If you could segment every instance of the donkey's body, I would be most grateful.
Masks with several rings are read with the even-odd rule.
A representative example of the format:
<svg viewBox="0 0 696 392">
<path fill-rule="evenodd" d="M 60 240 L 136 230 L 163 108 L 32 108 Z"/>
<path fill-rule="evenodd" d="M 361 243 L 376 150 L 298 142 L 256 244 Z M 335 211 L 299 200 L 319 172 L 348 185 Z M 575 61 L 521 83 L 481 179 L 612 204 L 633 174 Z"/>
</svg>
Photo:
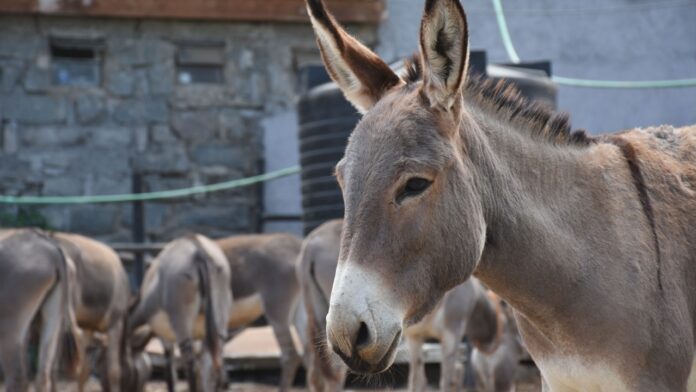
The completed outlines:
<svg viewBox="0 0 696 392">
<path fill-rule="evenodd" d="M 129 329 L 133 332 L 146 323 L 151 327 L 152 332 L 162 340 L 167 353 L 167 383 L 170 391 L 174 391 L 176 379 L 173 356 L 174 344 L 178 345 L 186 365 L 190 391 L 199 390 L 212 391 L 217 389 L 217 384 L 221 377 L 222 344 L 227 335 L 227 324 L 232 306 L 232 297 L 228 286 L 231 279 L 229 266 L 221 249 L 211 240 L 200 234 L 175 240 L 170 243 L 160 252 L 147 271 L 141 288 L 139 301 L 131 312 Z M 193 341 L 205 339 L 203 364 L 196 370 Z"/>
<path fill-rule="evenodd" d="M 299 290 L 294 267 L 301 245 L 301 239 L 288 234 L 259 234 L 234 236 L 217 240 L 216 242 L 224 252 L 228 260 L 232 274 L 230 286 L 235 300 L 227 327 L 235 333 L 241 332 L 244 328 L 263 315 L 271 326 L 281 351 L 281 372 L 280 391 L 289 391 L 301 361 L 294 344 L 290 327 L 292 323 L 292 312 L 297 302 Z"/>
<path fill-rule="evenodd" d="M 421 30 L 421 54 L 408 78 L 397 77 L 382 61 L 339 28 L 318 0 L 307 1 L 326 65 L 349 99 L 366 114 L 352 135 L 342 162 L 337 167 L 337 176 L 345 194 L 346 212 L 340 260 L 327 323 L 329 343 L 355 371 L 380 372 L 393 361 L 394 345 L 404 327 L 419 320 L 450 289 L 476 272 L 478 277 L 514 307 L 523 338 L 549 389 L 556 391 L 594 390 L 627 391 L 685 391 L 692 368 L 696 328 L 696 240 L 696 127 L 639 129 L 597 139 L 571 132 L 566 117 L 529 104 L 504 85 L 466 80 L 468 35 L 465 15 L 458 0 L 427 0 Z M 357 339 L 361 326 L 367 325 L 368 336 Z M 364 302 L 369 297 L 380 297 L 380 302 Z M 378 312 L 379 318 L 364 316 Z"/>
<path fill-rule="evenodd" d="M 121 379 L 126 358 L 122 357 L 125 331 L 124 330 L 130 295 L 130 288 L 128 278 L 119 256 L 110 248 L 102 243 L 76 234 L 62 233 L 51 234 L 75 263 L 78 298 L 75 309 L 77 323 L 84 332 L 83 346 L 89 344 L 93 333 L 100 333 L 106 337 L 105 361 L 106 371 L 105 377 L 102 381 L 104 388 L 112 392 L 121 390 Z M 79 389 L 82 390 L 91 370 L 88 361 L 84 361 L 79 382 Z"/>
<path fill-rule="evenodd" d="M 62 348 L 76 354 L 80 352 L 77 343 L 79 338 L 74 315 L 74 302 L 76 298 L 73 262 L 63 252 L 57 243 L 44 234 L 30 230 L 0 231 L 0 357 L 6 389 L 11 392 L 27 390 L 27 343 L 31 323 L 38 315 L 41 319 L 38 368 L 35 385 L 35 391 L 52 391 L 55 386 L 53 378 L 55 361 L 60 347 L 60 336 L 68 336 Z M 69 365 L 74 373 L 79 369 L 79 356 L 72 356 L 73 362 Z"/>
<path fill-rule="evenodd" d="M 497 308 L 490 300 L 481 284 L 473 278 L 449 291 L 433 310 L 420 321 L 406 329 L 405 336 L 410 353 L 409 391 L 423 391 L 426 387 L 425 364 L 422 355 L 422 345 L 427 338 L 440 340 L 442 351 L 440 390 L 458 390 L 463 376 L 458 349 L 465 332 L 478 347 L 496 346 L 499 338 Z M 320 226 L 309 234 L 305 240 L 298 260 L 297 271 L 308 321 L 305 352 L 308 371 L 308 385 L 312 391 L 336 391 L 342 389 L 347 369 L 337 358 L 330 360 L 325 351 L 325 322 L 337 264 L 339 252 L 342 220 L 334 220 Z"/>
</svg>

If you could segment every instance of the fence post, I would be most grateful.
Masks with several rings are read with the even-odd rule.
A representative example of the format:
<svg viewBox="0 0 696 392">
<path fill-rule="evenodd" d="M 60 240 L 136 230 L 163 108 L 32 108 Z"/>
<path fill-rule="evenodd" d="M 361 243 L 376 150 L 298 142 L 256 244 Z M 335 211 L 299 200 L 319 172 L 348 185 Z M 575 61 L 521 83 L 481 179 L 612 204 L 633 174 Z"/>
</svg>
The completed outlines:
<svg viewBox="0 0 696 392">
<path fill-rule="evenodd" d="M 142 200 L 132 201 L 133 220 L 132 218 L 132 240 L 136 243 L 145 243 L 145 237 L 144 203 Z M 144 276 L 144 256 L 142 252 L 136 251 L 134 254 L 134 278 L 136 289 L 139 289 Z M 132 176 L 132 194 L 138 194 L 142 192 L 142 174 L 138 172 L 134 172 Z"/>
</svg>

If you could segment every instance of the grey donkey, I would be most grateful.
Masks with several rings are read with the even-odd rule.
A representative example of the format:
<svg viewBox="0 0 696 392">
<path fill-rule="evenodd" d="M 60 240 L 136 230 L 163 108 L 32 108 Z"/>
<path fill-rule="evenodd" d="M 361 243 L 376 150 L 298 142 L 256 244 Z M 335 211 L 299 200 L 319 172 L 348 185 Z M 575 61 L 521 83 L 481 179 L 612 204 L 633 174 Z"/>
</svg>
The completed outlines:
<svg viewBox="0 0 696 392">
<path fill-rule="evenodd" d="M 12 340 L 12 344 L 20 348 L 26 337 L 25 325 L 37 311 L 37 302 L 42 300 L 41 309 L 42 322 L 40 370 L 37 381 L 37 389 L 46 390 L 54 386 L 52 369 L 56 354 L 57 332 L 62 321 L 64 333 L 72 329 L 77 340 L 69 339 L 65 347 L 70 353 L 76 350 L 74 358 L 84 358 L 84 350 L 95 333 L 105 336 L 105 370 L 102 384 L 104 389 L 110 391 L 120 391 L 122 386 L 123 369 L 127 367 L 127 359 L 123 355 L 125 327 L 130 290 L 126 273 L 117 254 L 105 244 L 79 235 L 66 233 L 46 233 L 35 230 L 12 230 L 0 232 L 3 250 L 2 262 L 7 271 L 2 277 L 9 280 L 1 285 L 2 289 L 14 294 L 1 297 L 13 299 L 13 305 L 2 311 L 5 320 L 15 328 L 2 336 Z M 78 390 L 82 390 L 90 372 L 89 361 L 80 361 L 69 367 L 79 376 Z M 23 350 L 15 350 L 13 355 L 19 359 L 7 365 L 16 370 L 8 372 L 20 375 L 24 373 Z M 20 381 L 18 391 L 23 387 Z"/>
<path fill-rule="evenodd" d="M 204 236 L 196 234 L 174 240 L 165 246 L 153 261 L 148 269 L 141 287 L 138 301 L 132 308 L 129 323 L 129 334 L 134 357 L 139 353 L 146 342 L 139 342 L 143 326 L 149 327 L 152 333 L 163 341 L 167 363 L 166 378 L 169 391 L 175 391 L 176 371 L 174 357 L 174 345 L 178 346 L 185 364 L 188 383 L 190 391 L 214 391 L 220 389 L 224 382 L 223 355 L 222 346 L 227 336 L 227 325 L 232 307 L 232 296 L 229 286 L 231 278 L 229 265 L 223 252 L 216 243 Z M 139 368 L 133 376 L 141 379 L 146 378 L 148 368 Z M 195 342 L 204 341 L 200 356 L 196 353 Z"/>
</svg>

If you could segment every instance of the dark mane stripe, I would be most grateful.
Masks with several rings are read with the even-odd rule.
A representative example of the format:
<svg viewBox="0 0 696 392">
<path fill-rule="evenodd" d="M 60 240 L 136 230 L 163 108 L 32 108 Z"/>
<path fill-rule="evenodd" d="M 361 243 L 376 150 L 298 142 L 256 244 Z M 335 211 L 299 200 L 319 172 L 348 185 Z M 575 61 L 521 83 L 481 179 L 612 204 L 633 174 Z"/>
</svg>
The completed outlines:
<svg viewBox="0 0 696 392">
<path fill-rule="evenodd" d="M 467 79 L 464 89 L 464 94 L 484 109 L 492 111 L 500 118 L 529 131 L 531 135 L 554 144 L 560 144 L 586 146 L 595 142 L 584 130 L 572 130 L 568 114 L 561 112 L 556 112 L 546 105 L 531 101 L 522 96 L 514 85 L 503 80 L 497 81 L 483 78 L 477 75 L 470 75 Z M 422 80 L 422 66 L 418 53 L 405 62 L 406 70 L 404 78 L 407 84 L 413 84 Z"/>
</svg>

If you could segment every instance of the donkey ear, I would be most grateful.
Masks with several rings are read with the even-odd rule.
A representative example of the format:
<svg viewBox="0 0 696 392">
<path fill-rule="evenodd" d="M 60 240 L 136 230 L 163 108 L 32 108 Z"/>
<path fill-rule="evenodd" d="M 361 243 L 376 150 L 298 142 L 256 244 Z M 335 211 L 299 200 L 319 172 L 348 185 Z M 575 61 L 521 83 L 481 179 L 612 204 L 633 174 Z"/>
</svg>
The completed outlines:
<svg viewBox="0 0 696 392">
<path fill-rule="evenodd" d="M 427 0 L 420 30 L 420 46 L 424 83 L 424 91 L 431 104 L 449 110 L 458 100 L 467 70 L 469 54 L 468 41 L 469 40 L 466 16 L 459 0 Z"/>
<path fill-rule="evenodd" d="M 363 114 L 368 110 L 391 88 L 403 82 L 376 54 L 345 32 L 326 9 L 322 0 L 306 0 L 308 10 L 315 32 L 322 57 L 328 72 L 341 89 L 348 100 Z"/>
</svg>

